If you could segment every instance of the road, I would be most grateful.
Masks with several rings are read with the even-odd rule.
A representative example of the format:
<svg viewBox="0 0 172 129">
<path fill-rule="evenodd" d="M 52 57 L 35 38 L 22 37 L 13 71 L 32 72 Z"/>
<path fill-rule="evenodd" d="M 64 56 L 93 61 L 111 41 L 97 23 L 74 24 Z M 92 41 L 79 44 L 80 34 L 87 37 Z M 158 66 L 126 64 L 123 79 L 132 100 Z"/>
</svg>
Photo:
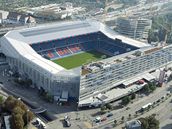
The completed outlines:
<svg viewBox="0 0 172 129">
<path fill-rule="evenodd" d="M 155 100 L 156 101 L 166 94 L 167 92 L 167 88 L 169 85 L 169 84 L 165 87 L 159 88 L 155 91 L 156 92 L 148 96 L 146 96 L 137 101 L 132 104 L 131 104 L 126 107 L 130 107 L 129 111 L 128 109 L 127 111 L 126 108 L 125 108 L 118 110 L 112 111 L 112 112 L 114 115 L 114 117 L 112 117 L 106 121 L 101 123 L 95 127 L 103 128 L 106 124 L 106 123 L 110 124 L 108 123 L 113 123 L 113 121 L 114 119 L 119 120 L 120 120 L 123 115 L 126 118 L 128 118 L 129 114 L 135 114 L 135 111 L 139 111 L 137 110 L 141 109 L 142 106 L 146 105 L 146 104 L 151 102 L 152 104 Z M 105 115 L 101 116 L 104 117 L 104 116 Z"/>
</svg>

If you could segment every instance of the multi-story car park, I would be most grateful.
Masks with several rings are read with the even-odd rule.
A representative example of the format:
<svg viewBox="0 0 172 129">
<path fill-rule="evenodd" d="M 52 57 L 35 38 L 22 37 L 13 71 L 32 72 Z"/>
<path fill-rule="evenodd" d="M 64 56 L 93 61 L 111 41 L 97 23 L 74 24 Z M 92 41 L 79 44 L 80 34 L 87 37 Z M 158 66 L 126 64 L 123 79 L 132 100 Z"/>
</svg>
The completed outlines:
<svg viewBox="0 0 172 129">
<path fill-rule="evenodd" d="M 120 94 L 114 91 L 116 87 L 122 84 L 130 84 L 127 80 L 131 80 L 131 77 L 141 76 L 132 81 L 136 81 L 143 78 L 154 78 L 148 73 L 151 71 L 172 62 L 172 47 L 168 46 L 163 48 L 155 48 L 149 45 L 120 35 L 111 30 L 103 24 L 96 21 L 71 21 L 73 22 L 68 22 L 30 28 L 23 30 L 16 30 L 9 32 L 1 38 L 1 48 L 2 52 L 6 57 L 6 61 L 10 64 L 11 71 L 19 73 L 21 77 L 28 78 L 32 80 L 34 86 L 44 90 L 60 100 L 60 101 L 67 100 L 69 98 L 75 99 L 78 103 L 79 107 L 94 105 L 95 103 L 98 105 L 104 102 L 109 102 L 120 97 L 122 94 L 127 96 L 128 92 L 119 89 Z M 109 58 L 97 61 L 75 68 L 67 69 L 51 61 L 51 60 L 58 59 L 65 57 L 69 57 L 72 55 L 76 55 L 85 51 L 89 51 L 93 49 L 102 52 L 109 56 Z M 144 85 L 139 86 L 135 86 L 129 88 L 131 91 L 133 87 L 137 90 Z"/>
</svg>

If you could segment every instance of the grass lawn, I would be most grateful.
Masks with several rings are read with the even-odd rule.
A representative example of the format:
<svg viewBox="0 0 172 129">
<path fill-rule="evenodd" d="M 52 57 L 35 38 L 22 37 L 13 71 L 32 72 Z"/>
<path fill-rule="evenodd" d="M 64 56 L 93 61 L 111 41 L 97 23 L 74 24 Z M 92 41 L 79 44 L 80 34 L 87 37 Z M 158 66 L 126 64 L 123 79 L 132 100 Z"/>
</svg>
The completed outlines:
<svg viewBox="0 0 172 129">
<path fill-rule="evenodd" d="M 82 53 L 67 57 L 55 60 L 52 61 L 58 64 L 67 69 L 69 69 L 81 66 L 82 64 L 89 63 L 89 62 L 97 60 L 102 58 L 103 55 L 106 55 L 96 51 L 88 51 L 90 52 L 86 52 Z M 106 56 L 107 58 L 107 55 Z"/>
</svg>

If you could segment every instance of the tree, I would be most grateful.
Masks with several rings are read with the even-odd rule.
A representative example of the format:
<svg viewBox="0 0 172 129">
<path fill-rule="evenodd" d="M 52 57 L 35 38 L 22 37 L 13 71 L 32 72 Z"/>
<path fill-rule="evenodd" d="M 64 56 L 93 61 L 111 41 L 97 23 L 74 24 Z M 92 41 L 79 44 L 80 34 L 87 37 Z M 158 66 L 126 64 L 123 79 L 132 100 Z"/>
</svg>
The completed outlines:
<svg viewBox="0 0 172 129">
<path fill-rule="evenodd" d="M 123 117 L 122 115 L 121 120 L 124 121 L 124 116 Z"/>
<path fill-rule="evenodd" d="M 32 112 L 29 111 L 25 112 L 25 114 L 23 116 L 24 125 L 26 125 L 34 118 L 34 114 Z"/>
<path fill-rule="evenodd" d="M 103 111 L 107 109 L 105 105 L 103 106 L 101 106 L 101 110 L 103 110 Z"/>
<path fill-rule="evenodd" d="M 15 114 L 19 114 L 23 116 L 25 112 L 25 111 L 21 109 L 22 108 L 18 106 L 14 108 L 12 112 Z"/>
<path fill-rule="evenodd" d="M 11 112 L 15 106 L 15 99 L 11 96 L 10 96 L 5 100 L 4 105 L 4 109 L 6 109 L 6 110 Z"/>
<path fill-rule="evenodd" d="M 148 120 L 144 118 L 140 118 L 139 120 L 141 123 L 141 129 L 148 129 L 149 125 L 148 121 L 146 121 Z"/>
<path fill-rule="evenodd" d="M 107 108 L 104 104 L 103 107 L 102 105 L 100 109 L 102 114 L 106 113 Z"/>
<path fill-rule="evenodd" d="M 114 109 L 113 108 L 113 106 L 111 104 L 107 103 L 106 105 L 106 109 L 107 108 L 110 110 Z"/>
<path fill-rule="evenodd" d="M 129 119 L 131 119 L 131 114 L 129 114 Z"/>
<path fill-rule="evenodd" d="M 150 105 L 149 104 L 147 110 L 150 110 L 152 106 Z"/>
<path fill-rule="evenodd" d="M 149 85 L 148 84 L 144 86 L 143 89 L 143 90 L 145 93 L 149 93 L 150 91 Z"/>
<path fill-rule="evenodd" d="M 158 34 L 159 33 L 155 32 L 151 29 L 148 34 L 148 43 L 155 42 L 159 41 Z"/>
<path fill-rule="evenodd" d="M 131 97 L 132 100 L 136 98 L 136 94 L 134 92 L 133 94 L 132 92 Z"/>
<path fill-rule="evenodd" d="M 149 116 L 145 118 L 141 118 L 139 119 L 142 124 L 141 123 L 141 128 L 144 129 L 159 129 L 159 123 L 160 125 L 159 121 L 155 118 L 155 115 L 150 115 L 152 116 Z"/>
<path fill-rule="evenodd" d="M 149 125 L 148 129 L 159 129 L 159 126 L 160 122 L 155 118 L 156 117 L 152 115 L 148 117 L 147 116 L 147 120 L 149 124 Z"/>
<path fill-rule="evenodd" d="M 125 105 L 127 105 L 130 101 L 130 97 L 129 96 L 125 96 L 122 100 L 122 104 Z"/>
<path fill-rule="evenodd" d="M 16 99 L 11 96 L 9 96 L 5 101 L 3 105 L 4 105 L 4 109 L 5 109 L 10 112 L 11 112 L 12 116 L 11 120 L 11 124 L 13 129 L 23 129 L 24 125 L 25 125 L 32 120 L 34 116 L 32 112 L 28 111 L 28 107 L 20 100 Z"/>
<path fill-rule="evenodd" d="M 11 120 L 12 124 L 12 127 L 15 129 L 23 129 L 24 125 L 24 122 L 21 114 L 12 114 L 12 122 Z"/>
<path fill-rule="evenodd" d="M 117 121 L 117 120 L 114 120 L 114 124 L 116 127 Z"/>
<path fill-rule="evenodd" d="M 149 83 L 149 88 L 151 92 L 155 91 L 156 89 L 156 84 L 155 86 L 152 82 L 150 85 Z"/>
</svg>

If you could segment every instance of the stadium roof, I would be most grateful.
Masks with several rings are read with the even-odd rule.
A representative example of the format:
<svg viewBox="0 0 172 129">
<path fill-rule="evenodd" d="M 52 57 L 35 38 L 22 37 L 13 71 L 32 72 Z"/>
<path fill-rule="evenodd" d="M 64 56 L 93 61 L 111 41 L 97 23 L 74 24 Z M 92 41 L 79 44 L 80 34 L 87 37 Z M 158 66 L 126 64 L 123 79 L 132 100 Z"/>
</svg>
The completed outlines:
<svg viewBox="0 0 172 129">
<path fill-rule="evenodd" d="M 28 44 L 32 44 L 35 43 L 48 41 L 58 39 L 79 35 L 101 31 L 103 33 L 113 39 L 117 38 L 121 40 L 125 43 L 135 46 L 140 48 L 150 46 L 150 45 L 137 41 L 127 38 L 116 33 L 101 23 L 96 21 L 89 20 L 87 21 L 78 21 L 62 22 L 54 24 L 45 24 L 30 28 L 19 30 L 14 30 L 9 32 L 4 36 L 15 49 L 26 59 L 32 61 L 37 66 L 39 66 L 47 71 L 48 71 L 53 74 L 59 73 L 59 71 L 64 70 L 64 68 L 46 59 L 45 59 L 35 52 Z"/>
<path fill-rule="evenodd" d="M 8 37 L 10 37 L 16 39 L 24 42 L 30 44 L 41 42 L 49 41 L 63 38 L 70 37 L 83 34 L 96 32 L 100 31 L 108 36 L 113 39 L 120 39 L 125 43 L 141 48 L 141 47 L 150 46 L 149 44 L 142 43 L 142 42 L 131 39 L 121 35 L 111 30 L 101 23 L 96 21 L 89 20 L 87 21 L 78 21 L 62 22 L 50 24 L 46 24 L 40 25 L 36 27 L 29 28 L 20 30 L 15 30 L 8 33 Z"/>
<path fill-rule="evenodd" d="M 15 30 L 9 33 L 8 36 L 8 37 L 15 38 L 17 37 L 18 40 L 25 42 L 29 44 L 54 40 L 63 38 L 70 37 L 78 35 L 86 34 L 87 33 L 91 33 L 99 31 L 99 29 L 87 22 L 81 21 L 71 21 L 73 22 L 68 22 L 52 24 L 46 24 L 35 27 L 19 30 Z"/>
</svg>

